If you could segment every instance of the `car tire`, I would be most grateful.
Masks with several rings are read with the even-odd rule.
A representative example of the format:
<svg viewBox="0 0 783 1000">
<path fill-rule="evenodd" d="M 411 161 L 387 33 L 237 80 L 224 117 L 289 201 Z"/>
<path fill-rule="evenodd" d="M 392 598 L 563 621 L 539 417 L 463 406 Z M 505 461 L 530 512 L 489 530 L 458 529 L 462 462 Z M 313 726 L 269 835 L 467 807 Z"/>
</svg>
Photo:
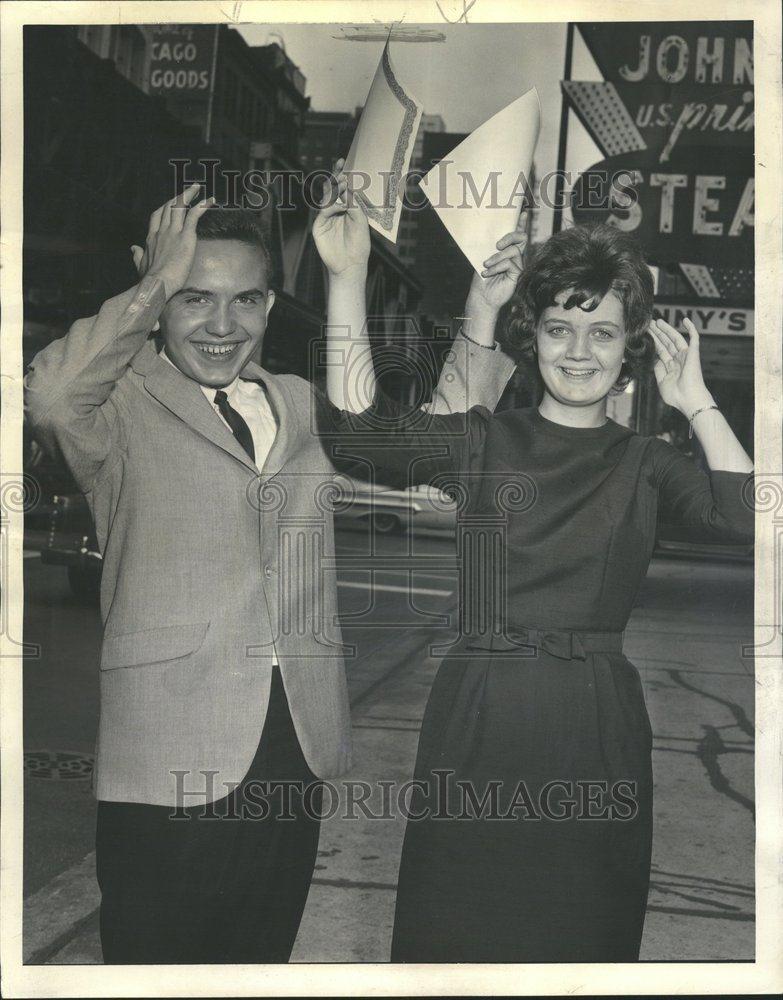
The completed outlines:
<svg viewBox="0 0 783 1000">
<path fill-rule="evenodd" d="M 68 581 L 73 595 L 81 601 L 93 603 L 99 600 L 101 572 L 100 567 L 84 566 L 68 566 Z"/>
</svg>

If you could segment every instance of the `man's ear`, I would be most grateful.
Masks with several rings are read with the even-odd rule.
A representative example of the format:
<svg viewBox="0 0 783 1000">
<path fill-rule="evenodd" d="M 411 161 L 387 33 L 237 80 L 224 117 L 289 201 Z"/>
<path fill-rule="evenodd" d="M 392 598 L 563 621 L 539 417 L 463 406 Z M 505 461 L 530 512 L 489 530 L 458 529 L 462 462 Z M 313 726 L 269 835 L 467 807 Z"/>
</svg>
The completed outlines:
<svg viewBox="0 0 783 1000">
<path fill-rule="evenodd" d="M 266 312 L 267 318 L 274 304 L 275 300 L 275 294 L 273 290 L 269 289 L 266 296 Z"/>
</svg>

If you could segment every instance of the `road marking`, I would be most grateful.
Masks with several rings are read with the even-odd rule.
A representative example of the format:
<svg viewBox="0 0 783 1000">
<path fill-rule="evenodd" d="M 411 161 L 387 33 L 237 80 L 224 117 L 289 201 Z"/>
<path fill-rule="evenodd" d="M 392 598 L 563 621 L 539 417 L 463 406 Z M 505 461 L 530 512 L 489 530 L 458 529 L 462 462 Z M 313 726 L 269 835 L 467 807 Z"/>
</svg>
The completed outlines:
<svg viewBox="0 0 783 1000">
<path fill-rule="evenodd" d="M 445 590 L 429 588 L 414 587 L 412 586 L 406 587 L 388 584 L 370 584 L 352 581 L 338 580 L 337 586 L 346 588 L 388 592 L 393 593 L 418 594 L 430 596 L 451 596 L 454 590 Z"/>
</svg>

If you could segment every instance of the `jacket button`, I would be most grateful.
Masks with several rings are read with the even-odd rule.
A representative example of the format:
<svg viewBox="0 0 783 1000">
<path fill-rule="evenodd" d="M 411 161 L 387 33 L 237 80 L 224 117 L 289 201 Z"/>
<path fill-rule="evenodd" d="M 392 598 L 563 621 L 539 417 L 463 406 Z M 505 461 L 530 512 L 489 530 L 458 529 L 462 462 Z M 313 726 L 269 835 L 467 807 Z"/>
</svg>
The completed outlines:
<svg viewBox="0 0 783 1000">
<path fill-rule="evenodd" d="M 271 578 L 273 574 L 272 566 L 268 565 L 267 564 L 264 568 L 264 574 L 267 578 Z"/>
</svg>

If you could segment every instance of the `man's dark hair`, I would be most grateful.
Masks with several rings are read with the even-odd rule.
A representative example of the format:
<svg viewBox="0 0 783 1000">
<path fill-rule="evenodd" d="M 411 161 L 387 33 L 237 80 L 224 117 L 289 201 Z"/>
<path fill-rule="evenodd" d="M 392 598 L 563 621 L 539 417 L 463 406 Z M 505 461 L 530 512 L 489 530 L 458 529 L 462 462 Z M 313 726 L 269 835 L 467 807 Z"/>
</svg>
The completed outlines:
<svg viewBox="0 0 783 1000">
<path fill-rule="evenodd" d="M 234 240 L 257 248 L 262 256 L 268 281 L 272 279 L 272 260 L 259 217 L 249 210 L 212 207 L 207 210 L 198 221 L 196 231 L 199 240 Z"/>
<path fill-rule="evenodd" d="M 654 285 L 651 272 L 645 261 L 640 244 L 634 237 L 606 224 L 570 227 L 551 237 L 539 247 L 526 264 L 514 298 L 507 327 L 501 341 L 508 352 L 519 359 L 532 355 L 538 321 L 546 308 L 555 304 L 555 297 L 564 291 L 573 290 L 564 308 L 580 307 L 588 311 L 594 309 L 608 292 L 614 291 L 622 302 L 627 337 L 625 357 L 616 388 L 622 389 L 637 375 L 647 370 L 655 356 L 654 344 L 647 330 L 652 314 Z"/>
</svg>

